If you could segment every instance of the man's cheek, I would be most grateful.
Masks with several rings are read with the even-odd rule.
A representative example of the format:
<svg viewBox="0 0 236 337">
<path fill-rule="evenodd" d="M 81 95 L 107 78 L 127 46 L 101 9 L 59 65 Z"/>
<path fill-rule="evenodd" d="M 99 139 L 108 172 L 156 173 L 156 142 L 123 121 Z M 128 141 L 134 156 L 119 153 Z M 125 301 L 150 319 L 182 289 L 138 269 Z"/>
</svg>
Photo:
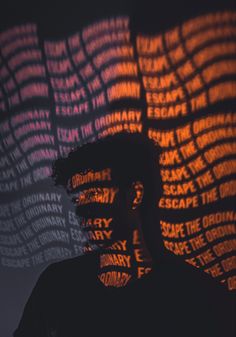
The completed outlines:
<svg viewBox="0 0 236 337">
<path fill-rule="evenodd" d="M 94 229 L 101 229 L 107 230 L 111 228 L 112 228 L 112 222 L 114 221 L 113 217 L 105 218 L 107 217 L 89 217 L 87 218 L 83 218 L 83 220 L 81 222 L 82 227 Z"/>
<path fill-rule="evenodd" d="M 112 216 L 117 214 L 117 206 L 116 208 L 115 204 L 103 204 L 95 203 L 92 203 L 88 204 L 80 205 L 76 204 L 76 214 L 79 216 L 96 217 L 112 217 Z"/>
</svg>

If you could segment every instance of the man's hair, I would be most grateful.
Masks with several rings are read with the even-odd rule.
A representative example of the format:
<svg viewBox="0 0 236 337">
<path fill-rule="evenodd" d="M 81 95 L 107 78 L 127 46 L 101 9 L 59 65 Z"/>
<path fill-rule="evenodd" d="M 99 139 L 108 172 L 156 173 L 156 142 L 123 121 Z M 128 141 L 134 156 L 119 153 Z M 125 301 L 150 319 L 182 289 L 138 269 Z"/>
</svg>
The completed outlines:
<svg viewBox="0 0 236 337">
<path fill-rule="evenodd" d="M 111 168 L 112 176 L 112 180 L 122 189 L 129 187 L 135 181 L 141 181 L 144 186 L 144 192 L 143 201 L 140 210 L 144 216 L 152 207 L 157 207 L 157 203 L 162 192 L 162 186 L 159 167 L 159 162 L 160 148 L 146 137 L 138 133 L 130 133 L 124 132 L 112 136 L 108 136 L 93 143 L 88 143 L 76 148 L 70 152 L 66 158 L 59 158 L 53 163 L 52 172 L 52 177 L 56 185 L 63 185 L 67 190 L 67 185 L 70 178 L 75 174 L 89 169 L 98 170 L 108 167 Z"/>
</svg>

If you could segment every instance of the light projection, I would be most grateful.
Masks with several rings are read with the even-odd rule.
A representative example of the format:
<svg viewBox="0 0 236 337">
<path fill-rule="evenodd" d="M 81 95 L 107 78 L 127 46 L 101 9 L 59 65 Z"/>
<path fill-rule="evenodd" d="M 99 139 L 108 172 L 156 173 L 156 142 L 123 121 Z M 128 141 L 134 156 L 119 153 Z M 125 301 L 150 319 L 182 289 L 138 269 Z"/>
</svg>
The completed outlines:
<svg viewBox="0 0 236 337">
<path fill-rule="evenodd" d="M 236 289 L 236 209 L 236 114 L 235 109 L 236 87 L 236 12 L 225 11 L 207 14 L 189 20 L 165 32 L 153 35 L 134 34 L 130 28 L 129 16 L 121 16 L 108 18 L 89 25 L 82 30 L 57 40 L 47 40 L 41 37 L 34 23 L 16 26 L 0 33 L 0 169 L 0 192 L 1 196 L 0 219 L 0 242 L 1 264 L 6 267 L 25 268 L 86 253 L 86 236 L 83 230 L 88 224 L 80 223 L 64 192 L 50 186 L 51 164 L 57 157 L 65 157 L 73 148 L 124 131 L 142 133 L 163 149 L 159 162 L 163 184 L 163 193 L 158 205 L 160 213 L 160 224 L 165 247 L 194 267 L 201 268 L 221 282 L 226 283 L 229 290 Z M 120 241 L 114 249 L 114 254 L 104 255 L 101 262 L 103 267 L 120 264 L 125 269 L 117 274 L 113 271 L 101 273 L 100 278 L 105 285 L 125 286 L 130 278 L 129 271 L 130 258 L 126 251 L 126 242 Z M 149 271 L 139 247 L 139 239 L 134 230 L 132 243 L 137 245 L 135 260 L 139 265 L 139 277 Z M 105 201 L 112 200 L 116 191 L 107 189 L 100 196 L 88 190 L 77 202 L 83 203 L 88 197 Z M 77 187 L 86 180 L 109 179 L 109 169 L 96 175 L 74 176 L 73 187 Z M 109 218 L 102 218 L 91 224 L 96 227 L 98 232 L 109 228 Z"/>
</svg>

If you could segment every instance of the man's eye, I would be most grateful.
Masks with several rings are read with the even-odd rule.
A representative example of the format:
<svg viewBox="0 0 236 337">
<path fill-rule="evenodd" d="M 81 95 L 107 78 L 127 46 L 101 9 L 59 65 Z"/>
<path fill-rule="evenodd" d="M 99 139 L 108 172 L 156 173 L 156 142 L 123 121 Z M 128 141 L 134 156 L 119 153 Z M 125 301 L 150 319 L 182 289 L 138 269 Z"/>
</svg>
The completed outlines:
<svg viewBox="0 0 236 337">
<path fill-rule="evenodd" d="M 71 199 L 72 203 L 76 204 L 78 201 L 78 197 L 72 197 Z"/>
<path fill-rule="evenodd" d="M 99 194 L 100 193 L 96 190 L 97 191 L 92 191 L 87 193 L 87 196 L 92 197 L 90 196 L 95 196 Z"/>
<path fill-rule="evenodd" d="M 78 203 L 82 200 L 86 199 L 88 200 L 104 193 L 102 188 L 96 188 L 96 189 L 85 191 L 79 193 L 71 199 L 73 203 Z"/>
<path fill-rule="evenodd" d="M 96 189 L 92 191 L 93 196 L 94 195 L 103 194 L 104 192 L 102 188 L 96 188 Z"/>
</svg>

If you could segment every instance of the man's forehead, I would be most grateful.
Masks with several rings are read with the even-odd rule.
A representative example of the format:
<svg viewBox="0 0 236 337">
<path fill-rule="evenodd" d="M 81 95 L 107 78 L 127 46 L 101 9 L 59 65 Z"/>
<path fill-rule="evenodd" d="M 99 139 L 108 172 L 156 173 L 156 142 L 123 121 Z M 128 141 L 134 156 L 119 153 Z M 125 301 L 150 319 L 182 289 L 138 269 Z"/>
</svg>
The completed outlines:
<svg viewBox="0 0 236 337">
<path fill-rule="evenodd" d="M 110 181 L 112 180 L 112 173 L 111 168 L 107 167 L 99 170 L 91 169 L 87 169 L 79 170 L 71 176 L 68 182 L 70 188 L 74 190 L 86 184 L 99 182 Z"/>
</svg>

